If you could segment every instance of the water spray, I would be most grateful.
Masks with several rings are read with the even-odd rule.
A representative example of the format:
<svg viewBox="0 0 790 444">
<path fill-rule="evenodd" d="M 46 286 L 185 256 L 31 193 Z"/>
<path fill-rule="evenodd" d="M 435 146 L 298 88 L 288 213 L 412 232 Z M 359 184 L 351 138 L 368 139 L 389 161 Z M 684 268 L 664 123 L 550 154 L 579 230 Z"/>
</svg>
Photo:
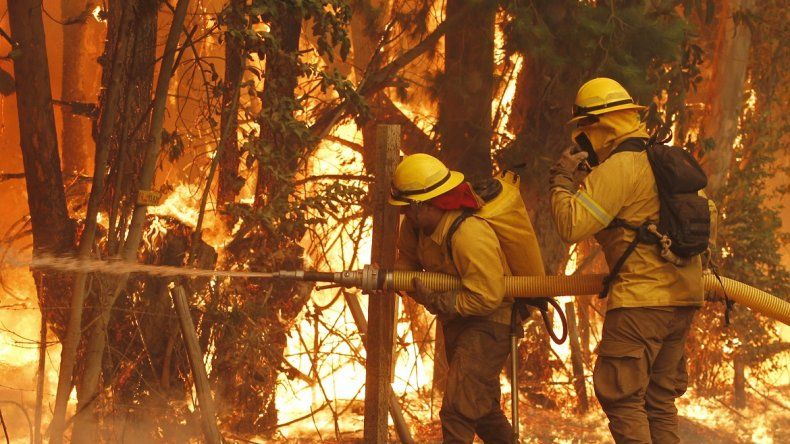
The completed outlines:
<svg viewBox="0 0 790 444">
<path fill-rule="evenodd" d="M 140 264 L 121 261 L 111 261 L 47 255 L 37 255 L 32 260 L 24 261 L 10 256 L 6 262 L 16 266 L 28 266 L 32 268 L 65 271 L 100 272 L 106 274 L 142 273 L 155 276 L 168 277 L 182 276 L 271 279 L 284 279 L 301 281 L 326 282 L 345 287 L 356 287 L 364 291 L 387 290 L 408 292 L 414 290 L 412 281 L 415 277 L 420 279 L 424 285 L 432 290 L 442 292 L 463 289 L 461 281 L 458 277 L 440 273 L 411 271 L 386 270 L 367 265 L 361 269 L 332 272 L 302 270 L 265 272 L 242 270 L 216 270 L 169 266 Z M 530 298 L 573 295 L 591 295 L 600 293 L 604 274 L 557 276 L 505 276 L 506 296 L 516 298 Z M 720 282 L 710 273 L 703 276 L 705 290 L 713 293 L 720 298 L 726 297 L 764 315 L 790 326 L 790 302 L 748 285 L 725 277 Z"/>
</svg>

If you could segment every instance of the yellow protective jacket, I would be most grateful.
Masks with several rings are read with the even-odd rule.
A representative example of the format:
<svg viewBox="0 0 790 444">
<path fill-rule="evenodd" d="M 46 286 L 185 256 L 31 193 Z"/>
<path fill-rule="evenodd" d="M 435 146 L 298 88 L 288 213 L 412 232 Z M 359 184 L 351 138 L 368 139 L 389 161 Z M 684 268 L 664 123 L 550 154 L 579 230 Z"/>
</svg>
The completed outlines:
<svg viewBox="0 0 790 444">
<path fill-rule="evenodd" d="M 401 225 L 398 247 L 398 257 L 395 268 L 402 270 L 420 270 L 444 273 L 460 277 L 464 288 L 460 291 L 456 300 L 456 309 L 462 316 L 483 318 L 505 324 L 510 324 L 510 309 L 514 300 L 504 297 L 504 276 L 512 275 L 516 271 L 521 275 L 545 275 L 539 246 L 530 220 L 520 196 L 517 176 L 506 173 L 497 178 L 502 186 L 501 193 L 458 226 L 451 243 L 452 261 L 447 252 L 447 236 L 451 225 L 462 211 L 447 211 L 430 237 L 417 230 L 405 219 Z"/>
<path fill-rule="evenodd" d="M 625 228 L 605 229 L 614 218 L 619 218 L 632 225 L 638 226 L 648 220 L 658 221 L 660 205 L 655 179 L 645 151 L 638 152 L 626 151 L 616 153 L 603 162 L 586 177 L 580 189 L 575 193 L 559 187 L 552 189 L 551 202 L 554 220 L 561 238 L 567 242 L 574 243 L 594 235 L 602 248 L 608 264 L 611 269 L 637 234 Z M 678 267 L 660 258 L 658 246 L 640 243 L 624 264 L 616 279 L 612 282 L 608 295 L 608 310 L 624 307 L 699 306 L 703 304 L 703 291 L 701 259 L 697 255 L 688 266 Z M 711 215 L 711 233 L 715 233 L 716 208 L 709 200 Z"/>
</svg>

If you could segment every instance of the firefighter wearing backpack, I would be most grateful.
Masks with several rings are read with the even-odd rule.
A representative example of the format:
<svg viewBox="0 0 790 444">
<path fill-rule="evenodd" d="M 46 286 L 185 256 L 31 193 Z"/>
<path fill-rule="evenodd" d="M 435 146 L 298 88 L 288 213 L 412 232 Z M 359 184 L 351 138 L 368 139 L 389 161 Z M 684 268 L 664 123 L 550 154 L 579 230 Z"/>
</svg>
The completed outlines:
<svg viewBox="0 0 790 444">
<path fill-rule="evenodd" d="M 636 104 L 625 89 L 616 81 L 606 78 L 595 78 L 582 85 L 577 94 L 571 123 L 576 124 L 571 134 L 577 147 L 567 149 L 550 171 L 551 202 L 554 221 L 561 237 L 567 242 L 574 243 L 594 235 L 604 251 L 611 275 L 604 296 L 608 297 L 606 315 L 593 376 L 595 393 L 609 420 L 610 431 L 617 443 L 679 443 L 677 413 L 675 399 L 687 390 L 687 377 L 684 347 L 693 317 L 703 302 L 702 266 L 699 254 L 673 263 L 672 254 L 654 233 L 660 214 L 665 217 L 654 173 L 653 143 L 638 112 L 643 107 Z M 702 217 L 690 218 L 701 222 L 690 231 L 701 238 L 707 248 L 709 222 L 715 221 L 715 206 L 702 198 Z M 680 148 L 661 146 L 676 158 L 691 157 Z M 691 199 L 699 217 L 699 195 L 696 191 L 680 197 Z M 579 177 L 580 170 L 590 171 L 581 181 Z"/>
<path fill-rule="evenodd" d="M 544 270 L 536 238 L 522 201 L 510 175 L 489 182 L 497 196 L 490 200 L 476 193 L 461 173 L 449 170 L 441 161 L 427 154 L 414 154 L 404 158 L 394 172 L 390 204 L 400 206 L 405 217 L 400 229 L 396 269 L 441 272 L 461 277 L 463 290 L 440 293 L 432 292 L 415 279 L 415 291 L 410 296 L 439 317 L 443 329 L 448 367 L 447 384 L 440 412 L 444 442 L 472 442 L 476 433 L 486 443 L 508 443 L 514 440 L 513 430 L 500 405 L 499 376 L 510 352 L 509 341 L 512 299 L 506 298 L 504 277 L 511 274 L 514 267 L 524 274 L 543 275 Z M 507 258 L 506 251 L 515 249 L 517 243 L 520 247 L 518 257 Z"/>
</svg>

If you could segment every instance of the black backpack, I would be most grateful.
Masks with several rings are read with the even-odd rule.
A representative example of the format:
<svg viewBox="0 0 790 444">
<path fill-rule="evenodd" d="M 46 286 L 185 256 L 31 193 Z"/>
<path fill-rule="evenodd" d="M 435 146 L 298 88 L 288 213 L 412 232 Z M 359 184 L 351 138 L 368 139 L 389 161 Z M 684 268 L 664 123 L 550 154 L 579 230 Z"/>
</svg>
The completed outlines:
<svg viewBox="0 0 790 444">
<path fill-rule="evenodd" d="M 707 184 L 707 177 L 694 157 L 684 149 L 659 143 L 652 139 L 631 138 L 624 141 L 610 155 L 626 151 L 640 152 L 646 150 L 648 159 L 656 181 L 660 203 L 659 221 L 646 221 L 640 226 L 633 226 L 620 219 L 614 219 L 607 229 L 622 227 L 635 231 L 637 235 L 604 280 L 604 287 L 599 297 L 605 297 L 610 285 L 621 269 L 623 264 L 639 243 L 658 244 L 663 258 L 680 266 L 685 265 L 691 258 L 704 252 L 708 247 L 711 223 L 708 199 L 698 194 Z"/>
</svg>

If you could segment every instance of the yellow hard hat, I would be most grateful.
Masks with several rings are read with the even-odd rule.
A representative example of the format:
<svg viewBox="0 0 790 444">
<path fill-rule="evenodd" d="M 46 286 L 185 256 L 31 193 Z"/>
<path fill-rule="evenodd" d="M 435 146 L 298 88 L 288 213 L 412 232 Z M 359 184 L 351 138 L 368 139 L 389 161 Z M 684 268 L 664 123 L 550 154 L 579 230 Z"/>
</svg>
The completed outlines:
<svg viewBox="0 0 790 444">
<path fill-rule="evenodd" d="M 591 79 L 581 86 L 577 93 L 573 109 L 573 118 L 567 123 L 571 123 L 591 115 L 598 115 L 618 110 L 633 109 L 643 109 L 646 107 L 635 104 L 633 99 L 623 86 L 615 80 L 603 77 Z"/>
<path fill-rule="evenodd" d="M 389 203 L 397 206 L 401 206 L 416 202 L 424 202 L 451 190 L 463 182 L 465 176 L 461 173 L 449 170 L 439 159 L 427 154 L 419 153 L 407 156 L 402 160 L 395 170 L 392 182 L 391 195 Z"/>
</svg>

